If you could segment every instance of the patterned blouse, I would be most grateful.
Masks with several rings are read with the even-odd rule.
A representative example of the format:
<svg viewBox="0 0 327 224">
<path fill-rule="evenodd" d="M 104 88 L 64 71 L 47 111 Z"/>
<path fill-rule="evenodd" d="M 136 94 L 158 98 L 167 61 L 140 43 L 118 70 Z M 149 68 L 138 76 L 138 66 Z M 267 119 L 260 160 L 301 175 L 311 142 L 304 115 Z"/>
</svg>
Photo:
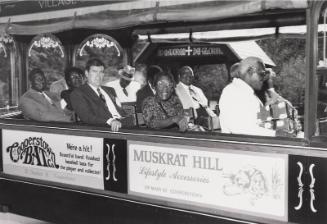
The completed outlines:
<svg viewBox="0 0 327 224">
<path fill-rule="evenodd" d="M 162 120 L 178 115 L 183 115 L 183 108 L 181 103 L 178 97 L 174 94 L 166 101 L 162 101 L 156 96 L 150 96 L 146 98 L 143 102 L 142 107 L 142 111 L 145 122 L 148 127 L 153 128 L 158 128 L 160 127 L 156 127 L 156 122 L 154 122 L 158 120 Z"/>
</svg>

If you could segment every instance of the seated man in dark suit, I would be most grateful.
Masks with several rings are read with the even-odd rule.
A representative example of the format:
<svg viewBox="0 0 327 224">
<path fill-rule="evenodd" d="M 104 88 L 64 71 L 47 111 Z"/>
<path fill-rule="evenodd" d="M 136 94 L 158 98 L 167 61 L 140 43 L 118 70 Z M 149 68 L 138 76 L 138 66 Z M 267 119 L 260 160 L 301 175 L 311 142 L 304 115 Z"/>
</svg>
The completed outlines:
<svg viewBox="0 0 327 224">
<path fill-rule="evenodd" d="M 149 67 L 147 71 L 147 85 L 146 85 L 141 89 L 137 92 L 136 97 L 137 95 L 136 106 L 136 111 L 138 112 L 142 112 L 142 104 L 145 98 L 150 97 L 148 96 L 153 96 L 155 95 L 155 91 L 153 85 L 153 79 L 156 73 L 163 72 L 162 68 L 156 65 L 153 65 Z"/>
<path fill-rule="evenodd" d="M 117 99 L 114 89 L 109 87 L 101 86 L 103 80 L 104 74 L 104 65 L 102 61 L 96 58 L 93 58 L 88 61 L 86 65 L 85 72 L 87 83 L 77 88 L 71 93 L 70 97 L 73 109 L 78 116 L 82 122 L 90 124 L 103 125 L 107 125 L 111 126 L 111 131 L 118 131 L 122 126 L 122 121 L 124 113 L 120 106 L 120 102 Z"/>
<path fill-rule="evenodd" d="M 72 118 L 71 114 L 67 113 L 61 109 L 60 102 L 60 98 L 54 93 L 49 92 L 45 91 L 46 87 L 46 79 L 44 74 L 42 70 L 38 69 L 34 69 L 30 72 L 29 76 L 31 87 L 26 93 L 21 96 L 19 106 L 22 111 L 25 118 L 40 121 L 51 121 L 68 122 L 72 122 Z"/>
</svg>

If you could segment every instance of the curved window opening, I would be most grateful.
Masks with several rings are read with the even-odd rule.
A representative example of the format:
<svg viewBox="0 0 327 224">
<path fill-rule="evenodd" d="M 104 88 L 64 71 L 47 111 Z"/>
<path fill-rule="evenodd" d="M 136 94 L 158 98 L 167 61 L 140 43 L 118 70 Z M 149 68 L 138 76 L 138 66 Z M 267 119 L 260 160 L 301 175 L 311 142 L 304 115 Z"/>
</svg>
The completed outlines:
<svg viewBox="0 0 327 224">
<path fill-rule="evenodd" d="M 49 89 L 51 84 L 56 81 L 64 78 L 65 59 L 64 48 L 62 44 L 59 39 L 55 36 L 50 34 L 42 35 L 37 36 L 32 40 L 28 49 L 28 72 L 35 68 L 40 68 L 45 74 L 47 81 L 47 88 Z"/>
<path fill-rule="evenodd" d="M 118 75 L 118 69 L 123 66 L 124 62 L 124 57 L 125 55 L 123 50 L 119 43 L 113 38 L 107 35 L 103 34 L 94 34 L 85 39 L 78 47 L 75 53 L 75 66 L 79 67 L 83 69 L 86 63 L 89 58 L 98 58 L 104 62 L 106 68 L 105 69 L 104 83 L 109 81 L 117 79 Z"/>
</svg>

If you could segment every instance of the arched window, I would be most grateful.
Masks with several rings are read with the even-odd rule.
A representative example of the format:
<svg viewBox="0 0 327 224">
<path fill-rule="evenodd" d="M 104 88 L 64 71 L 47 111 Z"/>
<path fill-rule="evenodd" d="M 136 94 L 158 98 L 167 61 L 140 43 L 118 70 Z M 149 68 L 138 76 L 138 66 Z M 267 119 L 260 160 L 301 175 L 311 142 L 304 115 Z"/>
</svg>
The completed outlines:
<svg viewBox="0 0 327 224">
<path fill-rule="evenodd" d="M 15 54 L 16 49 L 15 47 L 15 43 L 12 37 L 7 35 L 1 36 L 0 34 L 0 110 L 6 110 L 16 108 L 18 104 L 18 96 L 19 92 L 18 88 L 19 84 L 19 80 L 16 74 L 15 63 L 16 65 Z M 4 111 L 0 111 L 1 115 Z"/>
<path fill-rule="evenodd" d="M 117 78 L 118 72 L 118 68 L 122 66 L 124 61 L 124 53 L 121 47 L 117 41 L 111 37 L 107 35 L 101 34 L 95 34 L 90 36 L 81 43 L 77 49 L 75 53 L 75 65 L 83 69 L 86 63 L 89 58 L 97 57 L 103 61 L 106 67 L 105 72 L 104 82 L 112 80 Z"/>
<path fill-rule="evenodd" d="M 47 80 L 47 86 L 49 89 L 51 83 L 65 77 L 64 76 L 65 60 L 65 56 L 63 46 L 59 39 L 53 35 L 49 34 L 41 35 L 37 36 L 32 40 L 28 49 L 28 72 L 35 68 L 39 68 L 42 69 L 46 76 Z"/>
</svg>

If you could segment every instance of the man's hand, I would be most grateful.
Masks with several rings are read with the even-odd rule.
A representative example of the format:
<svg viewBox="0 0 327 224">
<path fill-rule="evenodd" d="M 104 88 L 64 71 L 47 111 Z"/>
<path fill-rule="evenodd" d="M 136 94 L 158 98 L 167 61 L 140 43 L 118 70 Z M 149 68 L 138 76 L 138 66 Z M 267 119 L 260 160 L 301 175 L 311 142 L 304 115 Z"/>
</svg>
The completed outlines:
<svg viewBox="0 0 327 224">
<path fill-rule="evenodd" d="M 122 126 L 121 122 L 117 120 L 112 120 L 111 125 L 111 130 L 115 132 L 118 132 L 119 130 Z"/>
<path fill-rule="evenodd" d="M 187 130 L 188 126 L 188 121 L 187 117 L 182 117 L 184 118 L 180 119 L 178 123 L 179 129 L 181 132 L 185 132 Z"/>
<path fill-rule="evenodd" d="M 270 105 L 280 102 L 285 102 L 291 105 L 292 105 L 289 101 L 284 98 L 276 92 L 275 91 L 274 89 L 268 89 L 266 94 L 266 98 L 267 100 L 266 105 Z"/>
<path fill-rule="evenodd" d="M 276 131 L 276 136 L 287 137 L 296 137 L 296 134 L 294 133 L 289 132 L 285 130 L 279 129 L 277 130 Z"/>
<path fill-rule="evenodd" d="M 185 132 L 187 130 L 188 126 L 188 119 L 187 117 L 183 115 L 178 115 L 180 116 L 174 116 L 172 119 L 172 121 L 178 125 L 179 126 L 179 130 L 183 132 Z"/>
</svg>

